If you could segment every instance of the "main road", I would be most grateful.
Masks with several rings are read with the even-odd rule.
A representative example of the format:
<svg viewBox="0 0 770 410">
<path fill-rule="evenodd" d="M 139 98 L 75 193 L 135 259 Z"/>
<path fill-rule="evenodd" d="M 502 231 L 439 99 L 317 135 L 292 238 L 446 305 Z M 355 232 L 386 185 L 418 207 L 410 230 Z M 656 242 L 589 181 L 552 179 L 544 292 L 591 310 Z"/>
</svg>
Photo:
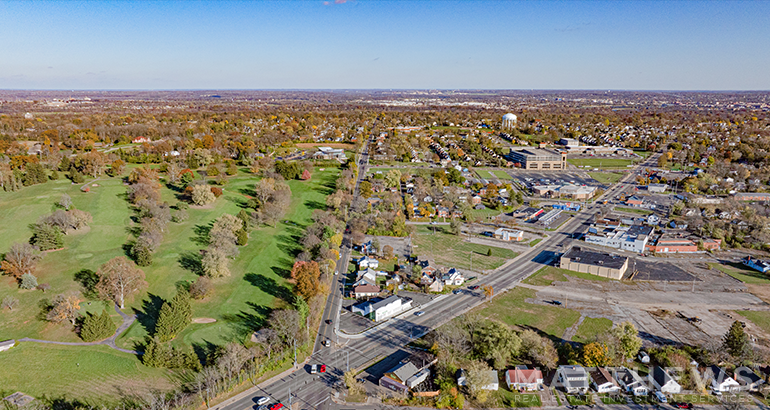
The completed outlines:
<svg viewBox="0 0 770 410">
<path fill-rule="evenodd" d="M 285 405 L 298 402 L 301 409 L 314 409 L 332 405 L 329 401 L 335 387 L 341 385 L 343 373 L 349 369 L 360 369 L 402 348 L 412 340 L 421 337 L 433 329 L 485 302 L 487 298 L 479 288 L 475 292 L 464 288 L 460 293 L 441 296 L 422 306 L 424 314 L 418 317 L 409 312 L 387 321 L 359 335 L 347 335 L 338 331 L 344 273 L 335 277 L 334 286 L 328 299 L 314 347 L 314 351 L 307 364 L 268 381 L 212 409 L 219 410 L 245 410 L 253 408 L 258 397 L 266 396 Z M 480 278 L 476 285 L 490 285 L 496 296 L 514 287 L 524 279 L 555 260 L 559 254 L 570 247 L 576 232 L 584 232 L 594 217 L 598 205 L 589 205 L 554 231 L 536 246 L 518 256 L 499 269 Z M 658 155 L 652 155 L 596 200 L 594 204 L 618 194 L 625 189 L 625 182 L 634 177 L 636 168 L 652 166 Z M 350 250 L 350 238 L 346 234 L 337 272 L 346 273 Z M 368 144 L 364 144 L 359 161 L 359 174 L 355 189 L 356 195 L 368 163 Z M 325 364 L 328 372 L 321 374 L 309 374 L 309 364 Z M 330 348 L 323 345 L 328 339 L 331 343 Z"/>
</svg>

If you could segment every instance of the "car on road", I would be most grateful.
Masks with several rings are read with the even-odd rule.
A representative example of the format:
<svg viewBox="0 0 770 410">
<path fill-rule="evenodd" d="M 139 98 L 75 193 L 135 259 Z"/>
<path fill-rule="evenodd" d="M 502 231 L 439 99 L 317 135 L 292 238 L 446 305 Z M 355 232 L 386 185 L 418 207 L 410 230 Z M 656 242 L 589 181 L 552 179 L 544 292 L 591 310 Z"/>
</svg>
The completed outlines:
<svg viewBox="0 0 770 410">
<path fill-rule="evenodd" d="M 659 391 L 655 391 L 654 394 L 653 398 L 661 403 L 667 403 L 667 400 L 666 395 Z"/>
<path fill-rule="evenodd" d="M 319 373 L 325 373 L 326 371 L 326 365 L 323 364 L 319 366 Z"/>
<path fill-rule="evenodd" d="M 332 323 L 332 320 L 330 319 L 328 319 L 324 322 L 329 325 L 333 324 Z"/>
<path fill-rule="evenodd" d="M 314 364 L 312 364 L 310 370 L 310 374 L 314 374 L 318 373 L 318 366 Z"/>
<path fill-rule="evenodd" d="M 323 344 L 324 346 L 329 347 L 331 346 L 331 341 L 328 339 L 323 342 Z"/>
<path fill-rule="evenodd" d="M 268 397 L 262 396 L 264 397 L 259 397 L 256 402 L 258 405 L 262 405 L 267 404 L 270 400 L 270 398 Z"/>
<path fill-rule="evenodd" d="M 456 289 L 451 292 L 454 294 L 458 294 L 462 292 L 460 289 Z"/>
<path fill-rule="evenodd" d="M 416 311 L 414 315 L 419 317 L 420 316 L 424 315 L 425 312 L 423 311 L 418 311 L 417 313 Z"/>
<path fill-rule="evenodd" d="M 693 408 L 693 404 L 692 403 L 680 402 L 672 402 L 671 405 L 676 408 L 683 409 L 691 409 Z"/>
<path fill-rule="evenodd" d="M 282 403 L 276 403 L 272 405 L 267 409 L 272 410 L 276 410 L 280 409 L 284 407 Z"/>
<path fill-rule="evenodd" d="M 469 286 L 469 288 L 467 289 L 474 290 L 475 290 L 479 288 L 479 285 L 472 285 L 474 286 Z"/>
<path fill-rule="evenodd" d="M 268 410 L 268 406 L 266 405 L 261 405 L 255 410 Z"/>
</svg>

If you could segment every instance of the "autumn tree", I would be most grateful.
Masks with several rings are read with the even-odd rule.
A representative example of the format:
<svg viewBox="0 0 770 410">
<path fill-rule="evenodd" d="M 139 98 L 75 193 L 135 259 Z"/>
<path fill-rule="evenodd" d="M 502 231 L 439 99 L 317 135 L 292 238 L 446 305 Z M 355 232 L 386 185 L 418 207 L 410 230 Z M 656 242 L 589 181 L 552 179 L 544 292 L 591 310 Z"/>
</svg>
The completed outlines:
<svg viewBox="0 0 770 410">
<path fill-rule="evenodd" d="M 585 366 L 592 367 L 602 367 L 610 364 L 611 360 L 608 354 L 608 349 L 606 345 L 596 342 L 583 345 L 582 354 L 582 361 Z"/>
<path fill-rule="evenodd" d="M 60 323 L 69 320 L 74 327 L 79 312 L 81 299 L 79 293 L 74 293 L 58 294 L 51 302 L 50 309 L 46 316 L 47 320 L 56 323 Z"/>
<path fill-rule="evenodd" d="M 206 252 L 201 261 L 203 271 L 205 275 L 211 278 L 216 278 L 228 276 L 230 275 L 228 258 L 226 254 L 218 248 L 210 247 Z"/>
<path fill-rule="evenodd" d="M 37 263 L 40 259 L 40 254 L 30 245 L 26 243 L 14 243 L 5 255 L 4 260 L 0 263 L 0 267 L 4 274 L 12 276 L 18 280 L 25 274 L 31 274 L 35 269 Z"/>
<path fill-rule="evenodd" d="M 122 256 L 114 258 L 103 264 L 97 272 L 99 279 L 96 288 L 102 298 L 106 300 L 113 300 L 123 310 L 125 298 L 134 294 L 147 285 L 144 272 L 136 266 L 134 262 Z"/>
<path fill-rule="evenodd" d="M 634 325 L 627 320 L 611 330 L 610 333 L 616 340 L 616 350 L 626 359 L 633 359 L 637 354 L 642 346 L 642 340 L 638 335 L 638 331 Z"/>
<path fill-rule="evenodd" d="M 533 330 L 527 329 L 520 333 L 520 337 L 522 345 L 521 350 L 530 360 L 539 365 L 548 369 L 554 369 L 558 361 L 558 353 L 551 340 L 545 337 L 540 336 Z"/>
<path fill-rule="evenodd" d="M 193 186 L 191 198 L 194 204 L 201 206 L 208 204 L 212 202 L 216 199 L 215 195 L 212 193 L 210 188 L 207 185 L 199 184 Z"/>
<path fill-rule="evenodd" d="M 295 283 L 295 287 L 296 293 L 303 297 L 307 302 L 315 295 L 321 292 L 320 275 L 320 269 L 318 263 L 314 261 L 307 262 L 305 261 L 296 261 L 291 272 L 291 276 Z"/>
</svg>

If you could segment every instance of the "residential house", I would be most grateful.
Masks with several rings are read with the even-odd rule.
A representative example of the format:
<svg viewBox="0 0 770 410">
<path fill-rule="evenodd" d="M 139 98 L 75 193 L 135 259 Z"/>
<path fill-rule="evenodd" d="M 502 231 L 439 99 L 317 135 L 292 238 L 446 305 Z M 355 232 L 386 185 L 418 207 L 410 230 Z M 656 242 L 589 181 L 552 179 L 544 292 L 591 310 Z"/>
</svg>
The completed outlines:
<svg viewBox="0 0 770 410">
<path fill-rule="evenodd" d="M 727 372 L 722 368 L 713 364 L 705 370 L 703 380 L 705 382 L 710 382 L 711 390 L 719 392 L 724 392 L 737 391 L 740 389 L 740 385 L 736 380 L 729 376 Z"/>
<path fill-rule="evenodd" d="M 437 217 L 441 218 L 445 218 L 450 217 L 450 211 L 448 207 L 440 206 L 439 205 L 436 209 L 436 213 Z"/>
<path fill-rule="evenodd" d="M 740 386 L 740 390 L 747 391 L 755 391 L 759 390 L 759 388 L 765 381 L 752 370 L 746 366 L 743 366 L 736 368 L 733 378 L 737 381 Z"/>
<path fill-rule="evenodd" d="M 519 241 L 523 240 L 523 231 L 504 228 L 499 228 L 494 231 L 494 238 L 501 239 L 507 241 Z"/>
<path fill-rule="evenodd" d="M 369 268 L 373 269 L 377 269 L 379 265 L 379 261 L 377 259 L 368 257 L 369 256 L 364 256 L 357 261 L 359 271 L 360 270 L 361 270 Z"/>
<path fill-rule="evenodd" d="M 647 396 L 650 390 L 641 376 L 634 370 L 623 367 L 614 368 L 613 377 L 621 388 L 625 389 L 626 392 L 631 393 L 635 396 Z"/>
<path fill-rule="evenodd" d="M 620 391 L 621 389 L 618 384 L 607 369 L 599 367 L 594 370 L 590 372 L 592 380 L 593 386 L 597 393 L 615 393 Z"/>
<path fill-rule="evenodd" d="M 147 143 L 151 142 L 151 139 L 148 137 L 140 136 L 132 139 L 132 143 Z"/>
<path fill-rule="evenodd" d="M 644 202 L 643 198 L 635 196 L 630 196 L 625 202 L 626 206 L 637 207 L 642 207 L 642 206 Z"/>
<path fill-rule="evenodd" d="M 770 263 L 748 256 L 742 260 L 743 264 L 763 273 L 770 271 Z"/>
<path fill-rule="evenodd" d="M 557 372 L 559 382 L 567 394 L 585 394 L 589 387 L 588 375 L 586 371 L 582 366 L 574 365 L 563 365 L 558 367 Z"/>
<path fill-rule="evenodd" d="M 368 301 L 356 304 L 351 306 L 352 313 L 357 313 L 376 321 L 384 320 L 397 315 L 412 308 L 412 299 L 395 295 L 383 299 L 379 298 L 375 298 Z"/>
<path fill-rule="evenodd" d="M 431 278 L 432 282 L 429 283 L 427 289 L 428 292 L 439 293 L 443 291 L 444 287 L 444 282 L 438 279 L 435 279 Z"/>
<path fill-rule="evenodd" d="M 657 366 L 652 368 L 648 378 L 654 387 L 665 394 L 677 394 L 681 392 L 681 387 L 663 367 Z"/>
<path fill-rule="evenodd" d="M 353 286 L 360 286 L 366 284 L 373 285 L 377 285 L 377 271 L 370 269 L 365 269 L 367 270 L 359 271 L 357 274 L 356 280 L 353 284 Z"/>
<path fill-rule="evenodd" d="M 365 283 L 354 287 L 352 293 L 351 291 L 351 296 L 357 299 L 364 298 L 368 298 L 378 296 L 380 292 L 380 286 Z"/>
<path fill-rule="evenodd" d="M 477 205 L 481 204 L 482 200 L 481 196 L 477 195 L 474 195 L 471 199 L 471 204 L 473 205 Z"/>
<path fill-rule="evenodd" d="M 510 390 L 517 390 L 534 391 L 540 389 L 543 385 L 543 376 L 541 371 L 536 369 L 520 369 L 515 369 L 506 371 L 505 378 L 506 383 Z"/>
<path fill-rule="evenodd" d="M 358 250 L 365 255 L 375 254 L 377 251 L 373 245 L 372 241 L 370 240 L 354 248 L 354 249 Z"/>
<path fill-rule="evenodd" d="M 455 268 L 451 268 L 445 273 L 441 276 L 441 280 L 445 285 L 450 286 L 459 286 L 464 283 L 465 279 L 461 273 L 457 270 Z"/>
<path fill-rule="evenodd" d="M 489 370 L 484 373 L 484 383 L 481 387 L 482 390 L 488 390 L 495 391 L 499 389 L 498 374 L 496 370 Z M 467 386 L 468 384 L 467 375 L 464 369 L 459 369 L 456 374 L 457 382 L 458 386 Z"/>
</svg>

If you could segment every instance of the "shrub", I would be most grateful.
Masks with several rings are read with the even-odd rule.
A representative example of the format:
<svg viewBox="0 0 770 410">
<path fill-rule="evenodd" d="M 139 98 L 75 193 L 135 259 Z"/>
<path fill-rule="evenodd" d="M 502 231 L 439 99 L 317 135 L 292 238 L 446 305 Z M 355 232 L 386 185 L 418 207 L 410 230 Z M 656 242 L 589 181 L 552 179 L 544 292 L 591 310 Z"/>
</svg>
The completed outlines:
<svg viewBox="0 0 770 410">
<path fill-rule="evenodd" d="M 58 180 L 60 177 L 57 171 L 54 169 L 49 176 L 50 179 L 53 180 Z"/>
<path fill-rule="evenodd" d="M 244 246 L 247 244 L 248 240 L 248 234 L 246 230 L 245 229 L 241 229 L 236 232 L 237 241 L 236 239 L 236 244 L 239 246 Z"/>
<path fill-rule="evenodd" d="M 37 278 L 33 275 L 28 273 L 27 274 L 23 274 L 20 279 L 20 288 L 25 289 L 33 289 L 38 286 Z"/>
<path fill-rule="evenodd" d="M 212 202 L 216 199 L 215 195 L 209 187 L 205 185 L 194 185 L 192 191 L 192 200 L 195 204 L 200 206 L 205 205 Z"/>
<path fill-rule="evenodd" d="M 174 213 L 172 217 L 172 221 L 176 223 L 180 223 L 183 222 L 188 219 L 188 214 L 186 210 L 179 210 Z"/>
<path fill-rule="evenodd" d="M 45 250 L 58 249 L 63 247 L 63 235 L 60 229 L 47 223 L 38 223 L 33 228 L 33 236 L 31 240 L 31 244 L 38 246 L 40 250 L 45 251 Z"/>
<path fill-rule="evenodd" d="M 181 201 L 176 203 L 175 208 L 178 210 L 186 210 L 190 207 L 189 206 L 186 202 L 181 202 Z"/>
<path fill-rule="evenodd" d="M 218 198 L 223 195 L 223 191 L 221 188 L 217 187 L 211 187 L 210 189 L 212 194 L 216 197 L 214 198 Z"/>
<path fill-rule="evenodd" d="M 51 288 L 50 284 L 46 283 L 42 283 L 44 284 L 39 284 L 37 287 L 37 289 L 43 291 L 43 293 L 44 293 Z"/>
<path fill-rule="evenodd" d="M 198 300 L 205 298 L 210 292 L 212 287 L 210 279 L 206 277 L 201 276 L 194 282 L 190 286 L 189 293 L 192 298 Z"/>
</svg>

